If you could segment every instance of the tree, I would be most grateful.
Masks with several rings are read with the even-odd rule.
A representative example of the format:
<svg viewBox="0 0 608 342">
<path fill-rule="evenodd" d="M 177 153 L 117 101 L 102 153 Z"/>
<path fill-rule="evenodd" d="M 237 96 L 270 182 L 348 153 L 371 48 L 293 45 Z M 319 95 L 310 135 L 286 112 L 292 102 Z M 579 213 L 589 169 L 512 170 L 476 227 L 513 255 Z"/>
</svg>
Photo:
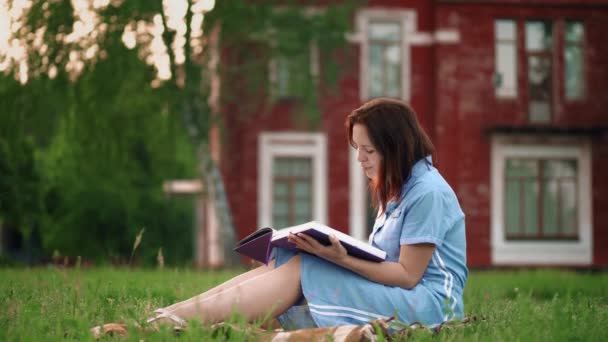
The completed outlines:
<svg viewBox="0 0 608 342">
<path fill-rule="evenodd" d="M 271 56 L 291 56 L 300 54 L 313 43 L 327 56 L 343 45 L 352 6 L 327 6 L 320 10 L 305 10 L 294 2 L 256 1 L 235 0 L 218 2 L 199 0 L 95 0 L 45 1 L 37 0 L 26 2 L 0 2 L 0 32 L 0 73 L 0 90 L 3 100 L 0 106 L 0 141 L 5 145 L 6 155 L 15 155 L 26 137 L 32 141 L 32 159 L 42 176 L 30 178 L 42 190 L 31 203 L 42 203 L 43 215 L 33 215 L 42 227 L 43 243 L 48 248 L 78 246 L 68 253 L 77 253 L 86 246 L 103 246 L 98 250 L 89 247 L 90 256 L 125 255 L 132 237 L 151 209 L 164 207 L 159 184 L 166 177 L 193 176 L 197 171 L 202 178 L 214 166 L 209 157 L 209 127 L 222 124 L 218 106 L 212 106 L 218 95 L 213 77 L 245 74 L 252 90 L 257 89 Z M 308 76 L 301 79 L 299 90 L 312 123 L 318 116 L 316 109 L 316 77 Z M 247 55 L 254 48 L 261 52 L 261 58 L 249 59 L 247 63 L 231 64 L 217 58 L 220 52 L 229 51 L 234 55 Z M 81 241 L 88 241 L 83 226 L 87 221 L 97 237 L 104 236 L 102 243 L 95 241 L 79 244 L 65 237 L 67 231 Z M 28 225 L 15 218 L 11 224 L 26 234 Z M 23 194 L 23 184 L 8 184 L 13 194 Z M 335 75 L 329 58 L 323 75 Z M 0 217 L 8 217 L 8 209 L 0 206 Z M 222 92 L 222 101 L 230 101 L 230 94 Z M 103 207 L 101 217 L 95 213 Z M 27 216 L 25 211 L 15 216 Z"/>
</svg>

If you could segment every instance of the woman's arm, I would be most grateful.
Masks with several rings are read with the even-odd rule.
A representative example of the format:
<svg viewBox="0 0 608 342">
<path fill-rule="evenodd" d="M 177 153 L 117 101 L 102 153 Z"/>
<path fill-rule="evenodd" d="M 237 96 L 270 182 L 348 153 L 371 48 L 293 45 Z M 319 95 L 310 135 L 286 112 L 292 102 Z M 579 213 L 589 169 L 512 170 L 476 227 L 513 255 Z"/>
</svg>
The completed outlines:
<svg viewBox="0 0 608 342">
<path fill-rule="evenodd" d="M 304 234 L 295 235 L 291 234 L 288 239 L 295 244 L 299 249 L 316 255 L 359 274 L 368 279 L 383 284 L 391 286 L 397 286 L 406 289 L 411 289 L 419 282 L 430 260 L 435 249 L 435 244 L 426 243 L 411 245 L 402 245 L 400 248 L 400 257 L 398 262 L 384 262 L 378 263 L 365 260 L 348 255 L 345 249 L 336 237 L 330 236 L 331 246 L 325 246 L 321 244 L 313 238 Z"/>
</svg>

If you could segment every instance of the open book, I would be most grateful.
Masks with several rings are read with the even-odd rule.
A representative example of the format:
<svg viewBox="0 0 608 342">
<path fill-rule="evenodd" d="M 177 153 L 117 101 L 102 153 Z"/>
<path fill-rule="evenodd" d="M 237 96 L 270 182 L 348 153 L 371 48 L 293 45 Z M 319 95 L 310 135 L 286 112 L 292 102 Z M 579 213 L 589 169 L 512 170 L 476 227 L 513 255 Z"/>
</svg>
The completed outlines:
<svg viewBox="0 0 608 342">
<path fill-rule="evenodd" d="M 263 228 L 254 232 L 238 242 L 234 250 L 244 255 L 248 256 L 265 264 L 268 264 L 270 255 L 273 247 L 281 247 L 293 250 L 296 250 L 296 246 L 288 241 L 288 237 L 289 233 L 297 234 L 302 233 L 309 235 L 324 245 L 330 245 L 329 235 L 333 235 L 337 237 L 350 255 L 363 259 L 378 262 L 384 261 L 387 253 L 367 243 L 358 240 L 348 235 L 315 221 L 311 221 L 306 223 L 277 230 L 270 228 Z"/>
</svg>

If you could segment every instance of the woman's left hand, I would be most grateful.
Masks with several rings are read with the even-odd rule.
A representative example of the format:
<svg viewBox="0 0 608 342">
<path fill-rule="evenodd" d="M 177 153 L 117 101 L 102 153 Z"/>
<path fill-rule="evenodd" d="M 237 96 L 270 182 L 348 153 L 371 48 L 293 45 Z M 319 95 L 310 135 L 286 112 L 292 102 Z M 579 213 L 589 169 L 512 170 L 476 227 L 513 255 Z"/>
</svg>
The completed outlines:
<svg viewBox="0 0 608 342">
<path fill-rule="evenodd" d="M 334 235 L 330 235 L 329 237 L 331 245 L 326 246 L 320 243 L 315 239 L 308 235 L 302 233 L 294 234 L 289 233 L 288 241 L 296 245 L 297 248 L 301 250 L 318 256 L 330 261 L 337 263 L 348 255 L 345 248 Z"/>
</svg>

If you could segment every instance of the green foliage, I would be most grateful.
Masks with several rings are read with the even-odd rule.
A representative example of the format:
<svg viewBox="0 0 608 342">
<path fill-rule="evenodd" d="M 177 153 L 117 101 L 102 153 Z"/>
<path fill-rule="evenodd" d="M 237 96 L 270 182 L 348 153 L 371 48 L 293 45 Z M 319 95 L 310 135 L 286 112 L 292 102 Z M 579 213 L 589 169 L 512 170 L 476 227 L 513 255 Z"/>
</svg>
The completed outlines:
<svg viewBox="0 0 608 342">
<path fill-rule="evenodd" d="M 196 164 L 193 148 L 179 120 L 175 120 L 165 109 L 162 90 L 150 88 L 153 71 L 143 65 L 135 53 L 117 44 L 113 58 L 101 61 L 73 83 L 61 77 L 55 81 L 34 79 L 24 87 L 9 79 L 3 79 L 4 93 L 13 99 L 2 103 L 0 151 L 0 192 L 0 216 L 5 218 L 4 229 L 17 229 L 27 238 L 33 226 L 37 224 L 47 256 L 56 249 L 63 255 L 83 257 L 100 262 L 106 260 L 121 261 L 128 256 L 134 235 L 143 226 L 148 227 L 148 232 L 135 258 L 141 262 L 152 263 L 159 247 L 165 248 L 168 263 L 183 263 L 191 257 L 191 247 L 192 225 L 192 202 L 169 199 L 162 192 L 162 183 L 165 179 L 194 177 Z"/>
<path fill-rule="evenodd" d="M 208 130 L 213 116 L 208 104 L 210 72 L 206 71 L 209 55 L 193 56 L 187 29 L 184 63 L 177 63 L 174 55 L 169 53 L 171 78 L 152 87 L 157 72 L 142 60 L 142 46 L 127 49 L 121 39 L 126 24 L 141 21 L 151 22 L 154 15 L 162 12 L 162 2 L 145 0 L 124 1 L 118 6 L 112 3 L 98 12 L 103 33 L 93 37 L 100 52 L 84 62 L 81 74 L 65 71 L 72 54 L 84 53 L 92 41 L 63 41 L 77 21 L 71 1 L 33 1 L 22 29 L 12 35 L 26 43 L 29 77 L 25 86 L 16 81 L 19 67 L 15 65 L 0 75 L 0 216 L 4 228 L 18 231 L 28 241 L 32 232 L 39 236 L 46 258 L 55 253 L 99 262 L 122 261 L 129 257 L 134 237 L 143 226 L 147 230 L 135 255 L 136 262 L 152 264 L 158 248 L 162 247 L 168 264 L 182 264 L 192 256 L 192 200 L 169 198 L 162 193 L 162 182 L 168 179 L 201 177 L 197 152 L 205 150 Z M 304 56 L 313 42 L 322 50 L 324 75 L 333 75 L 331 53 L 345 44 L 344 32 L 349 28 L 350 5 L 330 6 L 318 13 L 306 14 L 297 4 L 288 2 L 278 10 L 275 1 L 252 2 L 243 0 L 217 1 L 215 10 L 205 15 L 204 33 L 208 34 L 216 24 L 221 25 L 221 50 L 234 52 L 239 58 L 220 60 L 219 73 L 228 80 L 237 75 L 248 81 L 243 92 L 228 88 L 221 91 L 226 101 L 259 91 L 267 80 L 267 61 L 273 56 Z M 318 80 L 304 71 L 295 88 L 311 122 L 318 122 Z M 46 49 L 35 48 L 35 31 L 46 26 L 43 36 Z M 171 46 L 176 33 L 166 27 L 162 37 L 166 46 Z M 261 58 L 250 58 L 252 45 L 257 46 Z M 297 69 L 307 70 L 308 58 L 302 58 Z M 49 78 L 49 69 L 57 67 L 56 76 Z"/>
<path fill-rule="evenodd" d="M 19 228 L 24 237 L 28 240 L 36 222 L 36 218 L 43 213 L 41 200 L 40 177 L 40 173 L 34 160 L 34 146 L 31 139 L 21 139 L 16 142 L 9 148 L 8 142 L 0 136 L 0 182 L 0 220 L 4 229 L 15 229 Z"/>
<path fill-rule="evenodd" d="M 46 182 L 48 193 L 46 201 L 51 223 L 44 231 L 43 241 L 48 250 L 57 249 L 63 253 L 91 258 L 110 257 L 117 260 L 129 255 L 132 239 L 143 225 L 149 233 L 145 238 L 138 254 L 150 262 L 154 260 L 154 252 L 160 247 L 178 253 L 189 250 L 179 246 L 189 246 L 192 223 L 190 215 L 191 205 L 178 206 L 163 195 L 161 185 L 164 180 L 176 177 L 193 177 L 194 164 L 192 147 L 184 135 L 181 125 L 160 109 L 164 102 L 146 82 L 146 69 L 135 56 L 126 54 L 121 60 L 103 61 L 91 72 L 86 74 L 72 85 L 73 104 L 69 114 L 63 117 L 56 134 L 49 146 L 40 153 L 41 162 L 47 172 Z M 103 77 L 112 75 L 116 86 L 111 86 Z M 182 252 L 178 259 L 182 261 L 191 255 Z"/>
<path fill-rule="evenodd" d="M 223 101 L 229 102 L 239 101 L 239 109 L 243 113 L 245 119 L 260 110 L 260 103 L 252 99 L 258 99 L 263 102 L 269 98 L 268 90 L 273 88 L 268 82 L 270 60 L 282 58 L 288 61 L 292 79 L 289 88 L 293 95 L 289 99 L 298 105 L 292 113 L 293 118 L 312 129 L 317 128 L 320 123 L 320 111 L 319 96 L 321 91 L 331 91 L 337 84 L 340 67 L 336 53 L 347 46 L 346 33 L 352 31 L 352 14 L 361 1 L 346 1 L 336 5 L 329 5 L 322 7 L 302 6 L 293 1 L 282 2 L 280 7 L 272 0 L 258 1 L 252 6 L 248 0 L 217 1 L 216 6 L 205 21 L 206 31 L 217 22 L 221 22 L 222 36 L 222 47 L 229 60 L 220 67 L 225 86 L 222 91 Z M 314 76 L 311 72 L 311 48 L 318 51 L 319 74 Z M 251 99 L 247 103 L 239 100 L 243 98 Z M 247 84 L 244 88 L 238 84 Z"/>
</svg>

